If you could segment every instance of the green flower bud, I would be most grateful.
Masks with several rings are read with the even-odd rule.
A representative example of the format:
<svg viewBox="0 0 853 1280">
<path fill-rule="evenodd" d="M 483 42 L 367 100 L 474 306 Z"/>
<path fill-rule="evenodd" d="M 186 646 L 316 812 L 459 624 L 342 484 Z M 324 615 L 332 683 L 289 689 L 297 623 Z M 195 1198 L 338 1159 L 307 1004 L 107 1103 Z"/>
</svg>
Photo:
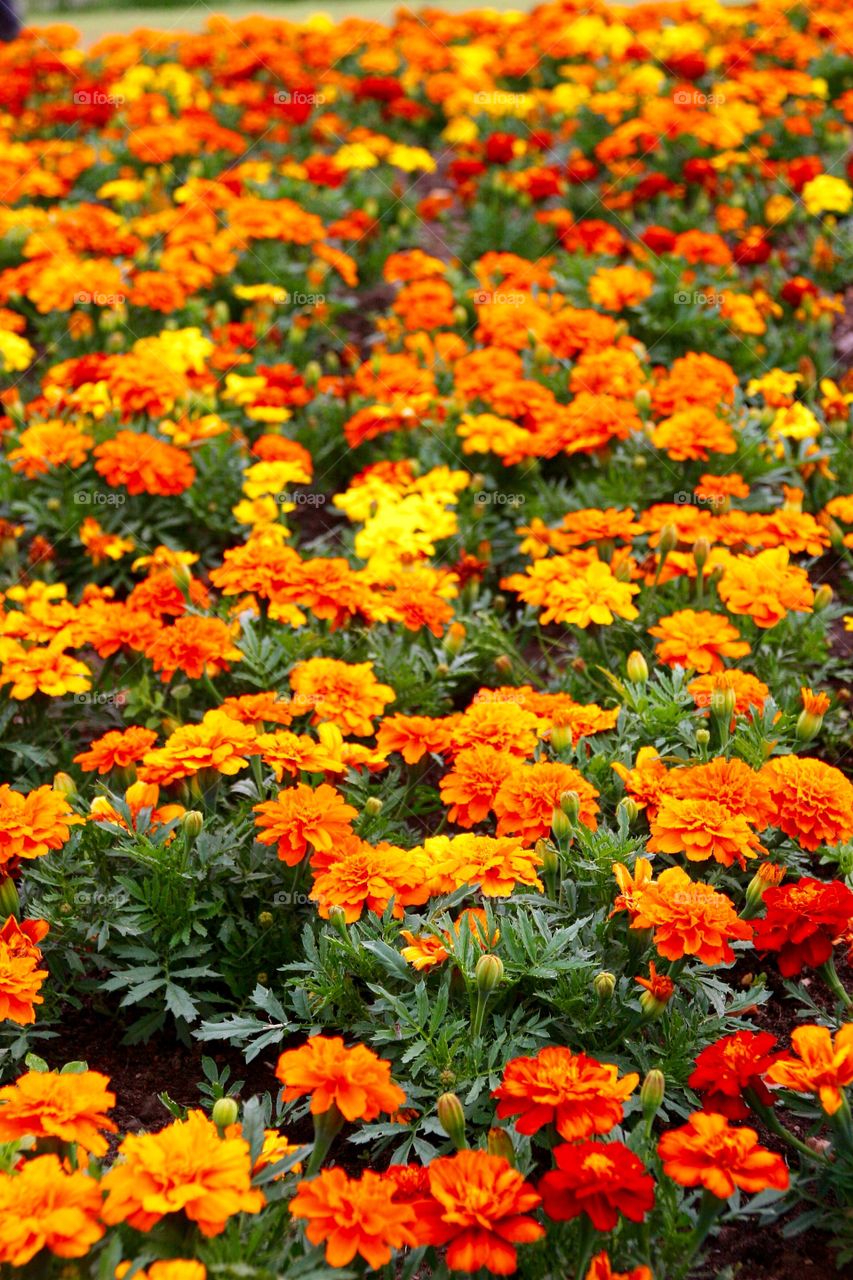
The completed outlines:
<svg viewBox="0 0 853 1280">
<path fill-rule="evenodd" d="M 602 971 L 595 976 L 592 983 L 593 988 L 598 998 L 603 1002 L 611 999 L 614 993 L 616 984 L 616 979 L 614 974 L 606 971 Z"/>
<path fill-rule="evenodd" d="M 239 1107 L 236 1099 L 227 1095 L 216 1100 L 212 1110 L 211 1117 L 220 1132 L 237 1121 L 239 1113 Z"/>
<path fill-rule="evenodd" d="M 439 1122 L 446 1135 L 450 1138 L 457 1150 L 463 1150 L 467 1145 L 465 1130 L 465 1116 L 461 1101 L 454 1092 L 446 1092 L 440 1096 L 437 1102 L 437 1114 Z"/>
<path fill-rule="evenodd" d="M 495 954 L 485 954 L 478 960 L 475 970 L 475 977 L 478 989 L 481 993 L 488 994 L 495 990 L 503 979 L 504 967 L 502 960 Z"/>
</svg>

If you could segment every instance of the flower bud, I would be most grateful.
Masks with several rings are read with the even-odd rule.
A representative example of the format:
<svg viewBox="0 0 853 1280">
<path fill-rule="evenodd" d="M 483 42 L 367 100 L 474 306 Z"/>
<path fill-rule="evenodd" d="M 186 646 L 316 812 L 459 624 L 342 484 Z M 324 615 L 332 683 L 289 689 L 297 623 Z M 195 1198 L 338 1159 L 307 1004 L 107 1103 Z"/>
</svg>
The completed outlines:
<svg viewBox="0 0 853 1280">
<path fill-rule="evenodd" d="M 435 674 L 437 678 L 442 679 L 447 677 L 450 673 L 450 667 L 445 663 L 438 663 L 435 668 Z"/>
<path fill-rule="evenodd" d="M 448 628 L 443 640 L 443 644 L 446 651 L 452 656 L 456 656 L 461 650 L 464 644 L 466 636 L 466 631 L 464 625 L 455 621 Z"/>
<path fill-rule="evenodd" d="M 342 906 L 335 904 L 329 908 L 328 918 L 329 922 L 339 935 L 343 938 L 347 938 L 347 930 L 346 911 Z"/>
<path fill-rule="evenodd" d="M 492 1128 L 488 1131 L 487 1140 L 487 1149 L 489 1154 L 505 1158 L 514 1168 L 515 1162 L 515 1152 L 510 1134 L 504 1128 Z"/>
<path fill-rule="evenodd" d="M 580 809 L 580 801 L 578 793 L 572 790 L 567 790 L 560 795 L 559 804 L 562 813 L 570 820 L 573 825 L 578 821 Z"/>
<path fill-rule="evenodd" d="M 11 916 L 18 918 L 20 913 L 20 901 L 15 881 L 8 875 L 0 879 L 0 921 L 4 921 Z"/>
<path fill-rule="evenodd" d="M 599 1000 L 603 1002 L 611 999 L 614 993 L 616 984 L 616 979 L 614 974 L 606 971 L 602 971 L 595 976 L 592 983 L 593 988 Z"/>
<path fill-rule="evenodd" d="M 641 1086 L 640 1097 L 644 1116 L 647 1122 L 651 1120 L 663 1102 L 665 1091 L 665 1075 L 658 1069 L 651 1069 L 646 1075 Z"/>
<path fill-rule="evenodd" d="M 507 599 L 505 595 L 501 594 L 497 594 L 493 597 L 492 604 L 492 611 L 497 616 L 501 616 L 506 612 L 507 604 Z"/>
<path fill-rule="evenodd" d="M 542 868 L 543 872 L 546 876 L 554 874 L 559 869 L 559 852 L 551 841 L 540 837 L 535 846 L 535 851 L 542 861 Z"/>
<path fill-rule="evenodd" d="M 318 361 L 312 360 L 307 362 L 303 371 L 303 379 L 306 385 L 311 388 L 316 387 L 322 374 L 322 369 Z"/>
<path fill-rule="evenodd" d="M 693 544 L 693 559 L 699 573 L 701 574 L 708 559 L 710 554 L 710 543 L 706 537 L 698 537 Z"/>
<path fill-rule="evenodd" d="M 363 809 L 363 814 L 368 817 L 373 818 L 379 816 L 383 808 L 383 800 L 377 796 L 370 796 L 365 802 Z"/>
<path fill-rule="evenodd" d="M 736 705 L 736 695 L 733 687 L 717 688 L 712 691 L 710 698 L 710 708 L 712 715 L 728 724 L 734 714 Z"/>
<path fill-rule="evenodd" d="M 676 548 L 679 540 L 677 529 L 673 524 L 667 523 L 661 528 L 659 538 L 658 549 L 661 557 L 665 557 Z"/>
<path fill-rule="evenodd" d="M 501 654 L 496 657 L 494 663 L 495 670 L 502 675 L 508 675 L 512 670 L 512 660 L 507 654 Z"/>
<path fill-rule="evenodd" d="M 551 830 L 553 836 L 558 842 L 571 836 L 573 832 L 573 826 L 571 821 L 565 814 L 561 808 L 557 807 L 552 812 Z"/>
<path fill-rule="evenodd" d="M 258 917 L 258 925 L 263 929 L 267 929 L 271 927 L 274 922 L 274 916 L 268 911 L 262 911 Z"/>
<path fill-rule="evenodd" d="M 73 778 L 67 772 L 58 772 L 54 777 L 52 785 L 52 789 L 69 797 L 74 797 L 77 793 L 77 787 Z"/>
<path fill-rule="evenodd" d="M 463 1150 L 467 1145 L 465 1130 L 465 1113 L 459 1098 L 454 1092 L 446 1092 L 439 1097 L 437 1103 L 437 1114 L 439 1122 L 443 1130 L 453 1143 L 457 1150 Z"/>
<path fill-rule="evenodd" d="M 742 914 L 745 919 L 752 919 L 760 911 L 763 900 L 764 894 L 769 887 L 780 884 L 786 873 L 786 869 L 783 865 L 764 861 L 755 873 L 746 889 L 745 898 L 745 907 Z"/>
<path fill-rule="evenodd" d="M 695 737 L 697 746 L 703 749 L 709 745 L 711 736 L 709 730 L 706 728 L 700 728 L 696 730 Z"/>
<path fill-rule="evenodd" d="M 647 662 L 643 654 L 639 650 L 634 650 L 629 655 L 626 664 L 626 670 L 627 678 L 631 683 L 638 684 L 644 684 L 649 679 L 649 671 Z"/>
<path fill-rule="evenodd" d="M 632 825 L 636 820 L 639 814 L 639 807 L 636 801 L 633 797 L 627 796 L 621 799 L 617 806 L 617 822 L 621 815 L 624 815 L 624 820 L 627 826 Z"/>
<path fill-rule="evenodd" d="M 487 954 L 480 957 L 475 968 L 475 979 L 480 992 L 488 994 L 495 990 L 502 980 L 504 973 L 504 966 L 502 960 L 497 955 Z"/>
<path fill-rule="evenodd" d="M 795 739 L 802 743 L 806 743 L 814 739 L 820 731 L 823 721 L 823 717 L 805 709 L 799 714 L 795 728 Z"/>
<path fill-rule="evenodd" d="M 227 1095 L 216 1100 L 212 1110 L 211 1117 L 220 1132 L 237 1121 L 239 1113 L 239 1107 L 236 1099 Z"/>
<path fill-rule="evenodd" d="M 642 413 L 647 412 L 651 406 L 651 395 L 649 389 L 642 387 L 636 391 L 634 398 L 634 402 L 637 409 Z"/>
<path fill-rule="evenodd" d="M 833 597 L 833 590 L 828 584 L 824 583 L 816 588 L 814 595 L 813 607 L 814 613 L 819 613 L 823 611 L 832 603 Z"/>
<path fill-rule="evenodd" d="M 551 730 L 550 735 L 550 741 L 552 748 L 556 751 L 561 752 L 568 749 L 572 744 L 572 732 L 570 727 L 565 725 L 554 725 Z"/>
<path fill-rule="evenodd" d="M 189 810 L 183 816 L 181 820 L 181 824 L 187 837 L 192 840 L 197 838 L 200 834 L 203 828 L 204 820 L 203 814 L 197 810 Z"/>
</svg>

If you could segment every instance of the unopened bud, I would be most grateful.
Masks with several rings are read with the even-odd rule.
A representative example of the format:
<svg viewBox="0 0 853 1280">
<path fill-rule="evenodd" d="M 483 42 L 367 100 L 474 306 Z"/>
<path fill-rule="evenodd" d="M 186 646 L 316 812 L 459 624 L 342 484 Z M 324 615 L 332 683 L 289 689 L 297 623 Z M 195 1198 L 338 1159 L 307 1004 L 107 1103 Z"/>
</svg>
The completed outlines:
<svg viewBox="0 0 853 1280">
<path fill-rule="evenodd" d="M 550 736 L 550 743 L 555 751 L 561 752 L 571 747 L 573 740 L 572 732 L 570 727 L 565 725 L 556 725 L 551 729 Z"/>
<path fill-rule="evenodd" d="M 383 808 L 383 803 L 382 799 L 376 796 L 371 796 L 366 800 L 362 811 L 365 816 L 373 818 L 379 816 Z"/>
<path fill-rule="evenodd" d="M 736 704 L 736 694 L 732 687 L 714 689 L 711 694 L 709 704 L 712 715 L 728 724 L 735 710 Z"/>
<path fill-rule="evenodd" d="M 665 1091 L 665 1075 L 658 1069 L 651 1069 L 646 1075 L 641 1086 L 640 1097 L 644 1116 L 647 1122 L 651 1120 L 663 1102 Z"/>
<path fill-rule="evenodd" d="M 637 684 L 644 684 L 649 679 L 649 671 L 647 662 L 643 654 L 638 650 L 634 650 L 629 655 L 626 664 L 626 672 L 628 680 L 632 683 Z"/>
<path fill-rule="evenodd" d="M 507 654 L 501 654 L 496 657 L 494 663 L 495 670 L 499 673 L 503 675 L 509 674 L 512 669 L 512 660 Z"/>
<path fill-rule="evenodd" d="M 820 731 L 824 717 L 804 709 L 798 716 L 795 729 L 795 737 L 798 742 L 806 743 L 814 739 Z"/>
<path fill-rule="evenodd" d="M 679 539 L 676 527 L 673 524 L 669 523 L 663 526 L 660 532 L 658 548 L 661 557 L 665 557 L 677 546 Z"/>
<path fill-rule="evenodd" d="M 197 810 L 189 810 L 183 816 L 181 820 L 181 824 L 187 837 L 192 840 L 197 838 L 200 834 L 203 828 L 204 820 L 203 814 Z"/>
<path fill-rule="evenodd" d="M 511 1137 L 505 1128 L 493 1128 L 488 1131 L 487 1140 L 487 1149 L 489 1154 L 503 1158 L 514 1167 L 515 1163 L 515 1152 Z"/>
<path fill-rule="evenodd" d="M 557 841 L 565 839 L 571 836 L 573 831 L 573 824 L 560 807 L 555 807 L 552 812 L 551 828 L 552 834 Z"/>
<path fill-rule="evenodd" d="M 347 938 L 347 929 L 346 910 L 341 906 L 336 904 L 329 908 L 328 919 L 330 923 L 342 938 Z"/>
<path fill-rule="evenodd" d="M 437 678 L 442 679 L 447 677 L 450 672 L 450 667 L 445 663 L 438 663 L 435 668 L 435 674 Z"/>
<path fill-rule="evenodd" d="M 815 613 L 819 613 L 823 611 L 832 603 L 833 597 L 833 590 L 829 585 L 824 583 L 817 587 L 814 594 L 813 609 Z"/>
<path fill-rule="evenodd" d="M 567 790 L 560 795 L 559 804 L 561 810 L 566 817 L 571 821 L 573 825 L 578 821 L 580 810 L 580 799 L 578 793 L 572 790 Z"/>
<path fill-rule="evenodd" d="M 706 537 L 698 537 L 693 544 L 693 558 L 700 575 L 708 559 L 710 554 L 710 543 Z"/>
<path fill-rule="evenodd" d="M 220 1132 L 237 1121 L 239 1113 L 238 1102 L 232 1097 L 220 1097 L 214 1104 L 211 1115 L 212 1120 Z"/>
<path fill-rule="evenodd" d="M 504 966 L 502 960 L 497 955 L 487 954 L 480 957 L 475 968 L 475 979 L 480 992 L 488 994 L 495 990 L 502 980 L 504 973 Z"/>
<path fill-rule="evenodd" d="M 262 911 L 258 917 L 258 925 L 263 929 L 270 928 L 274 922 L 274 916 L 268 911 Z"/>
<path fill-rule="evenodd" d="M 455 621 L 449 627 L 444 637 L 443 644 L 446 651 L 452 656 L 456 656 L 461 650 L 464 644 L 466 636 L 466 631 L 464 625 Z"/>
<path fill-rule="evenodd" d="M 551 841 L 540 837 L 535 846 L 535 851 L 540 858 L 543 872 L 546 876 L 553 875 L 559 869 L 559 852 Z"/>
<path fill-rule="evenodd" d="M 636 821 L 639 814 L 639 807 L 636 801 L 633 797 L 627 796 L 621 799 L 617 806 L 617 821 L 620 815 L 624 815 L 623 820 L 627 826 L 630 826 Z"/>
<path fill-rule="evenodd" d="M 651 394 L 647 388 L 641 387 L 636 392 L 634 398 L 634 402 L 637 409 L 642 413 L 647 412 L 651 406 Z"/>
<path fill-rule="evenodd" d="M 53 790 L 69 797 L 71 797 L 77 794 L 77 787 L 73 778 L 67 772 L 58 772 L 54 777 L 52 785 Z"/>
<path fill-rule="evenodd" d="M 502 594 L 496 594 L 492 601 L 492 611 L 497 616 L 501 616 L 506 612 L 507 604 L 507 598 Z"/>
<path fill-rule="evenodd" d="M 10 916 L 18 918 L 20 912 L 20 901 L 16 884 L 10 876 L 6 875 L 0 881 L 0 922 L 5 922 Z M 62 907 L 69 906 L 69 914 L 71 909 L 69 904 L 63 903 Z"/>
<path fill-rule="evenodd" d="M 709 730 L 706 728 L 697 728 L 695 735 L 696 745 L 703 749 L 709 745 L 711 736 Z"/>
<path fill-rule="evenodd" d="M 465 1116 L 461 1101 L 455 1093 L 447 1092 L 440 1096 L 437 1102 L 437 1114 L 439 1122 L 446 1135 L 450 1138 L 457 1150 L 463 1150 L 467 1145 L 465 1130 Z"/>
<path fill-rule="evenodd" d="M 606 971 L 602 971 L 595 976 L 592 983 L 593 988 L 598 998 L 603 1002 L 611 999 L 614 993 L 616 984 L 616 979 L 614 974 Z"/>
</svg>

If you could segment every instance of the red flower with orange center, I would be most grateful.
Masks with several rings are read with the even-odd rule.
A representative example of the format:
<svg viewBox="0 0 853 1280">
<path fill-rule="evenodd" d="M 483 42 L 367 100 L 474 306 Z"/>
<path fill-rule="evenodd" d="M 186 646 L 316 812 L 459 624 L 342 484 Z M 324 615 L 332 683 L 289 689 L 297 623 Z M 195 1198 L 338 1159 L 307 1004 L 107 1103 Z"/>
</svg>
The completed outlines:
<svg viewBox="0 0 853 1280">
<path fill-rule="evenodd" d="M 545 1174 L 539 1182 L 545 1212 L 556 1221 L 566 1221 L 585 1213 L 597 1231 L 610 1231 L 615 1227 L 621 1214 L 635 1222 L 641 1222 L 654 1205 L 654 1180 L 638 1157 L 621 1142 L 605 1143 L 586 1141 L 573 1145 L 561 1145 L 553 1150 L 557 1168 Z"/>
<path fill-rule="evenodd" d="M 799 1093 L 813 1093 L 817 1095 L 824 1110 L 831 1117 L 843 1106 L 844 1097 L 842 1089 L 853 1083 L 853 1023 L 845 1023 L 836 1034 L 834 1041 L 828 1028 L 815 1025 L 801 1026 L 792 1031 L 792 1046 L 799 1058 L 780 1056 L 767 1071 L 767 1083 L 779 1085 Z"/>
<path fill-rule="evenodd" d="M 515 1127 L 523 1134 L 534 1134 L 546 1124 L 554 1124 L 559 1135 L 570 1142 L 594 1133 L 607 1133 L 622 1120 L 624 1102 L 636 1087 L 640 1076 L 632 1073 L 619 1079 L 618 1068 L 557 1045 L 543 1048 L 535 1057 L 521 1057 L 510 1060 L 506 1065 L 502 1082 L 492 1095 L 499 1099 L 497 1110 L 498 1117 L 518 1116 Z"/>
<path fill-rule="evenodd" d="M 733 1120 L 745 1119 L 749 1114 L 749 1105 L 743 1094 L 749 1089 L 765 1106 L 772 1104 L 772 1097 L 761 1078 L 782 1055 L 772 1052 L 777 1042 L 774 1036 L 766 1032 L 742 1031 L 722 1038 L 699 1053 L 687 1084 L 701 1093 L 703 1110 L 721 1114 Z"/>
</svg>

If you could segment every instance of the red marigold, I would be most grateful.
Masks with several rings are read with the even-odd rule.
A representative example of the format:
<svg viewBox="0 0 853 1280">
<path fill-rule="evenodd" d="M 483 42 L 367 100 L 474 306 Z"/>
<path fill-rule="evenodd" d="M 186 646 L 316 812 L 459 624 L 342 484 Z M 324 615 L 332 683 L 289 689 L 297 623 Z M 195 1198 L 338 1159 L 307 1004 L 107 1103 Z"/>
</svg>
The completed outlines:
<svg viewBox="0 0 853 1280">
<path fill-rule="evenodd" d="M 646 1170 L 641 1160 L 621 1142 L 605 1143 L 587 1141 L 572 1145 L 559 1145 L 553 1152 L 557 1168 L 545 1174 L 539 1182 L 545 1212 L 556 1221 L 566 1221 L 585 1213 L 598 1231 L 610 1231 L 616 1226 L 620 1213 L 635 1222 L 640 1222 L 654 1205 L 654 1179 Z"/>
<path fill-rule="evenodd" d="M 695 1067 L 687 1083 L 701 1094 L 703 1110 L 721 1114 L 732 1120 L 746 1119 L 749 1114 L 749 1106 L 743 1095 L 748 1089 L 765 1105 L 772 1104 L 772 1095 L 763 1083 L 762 1076 L 781 1055 L 772 1051 L 777 1042 L 775 1037 L 767 1032 L 742 1031 L 722 1038 L 701 1051 L 695 1061 Z"/>
<path fill-rule="evenodd" d="M 755 922 L 755 945 L 757 950 L 778 952 L 779 972 L 786 977 L 796 976 L 805 968 L 816 968 L 830 959 L 834 941 L 844 934 L 853 918 L 853 892 L 839 881 L 827 882 L 804 876 L 798 882 L 766 888 L 763 899 L 766 907 L 766 915 Z"/>
<path fill-rule="evenodd" d="M 516 1127 L 521 1134 L 533 1134 L 545 1125 L 553 1123 L 561 1137 L 569 1141 L 609 1132 L 622 1119 L 624 1102 L 636 1087 L 639 1077 L 635 1072 L 619 1078 L 618 1068 L 560 1046 L 547 1046 L 534 1057 L 521 1057 L 510 1060 L 505 1067 L 502 1084 L 493 1092 L 498 1101 L 497 1117 L 518 1116 Z"/>
</svg>

